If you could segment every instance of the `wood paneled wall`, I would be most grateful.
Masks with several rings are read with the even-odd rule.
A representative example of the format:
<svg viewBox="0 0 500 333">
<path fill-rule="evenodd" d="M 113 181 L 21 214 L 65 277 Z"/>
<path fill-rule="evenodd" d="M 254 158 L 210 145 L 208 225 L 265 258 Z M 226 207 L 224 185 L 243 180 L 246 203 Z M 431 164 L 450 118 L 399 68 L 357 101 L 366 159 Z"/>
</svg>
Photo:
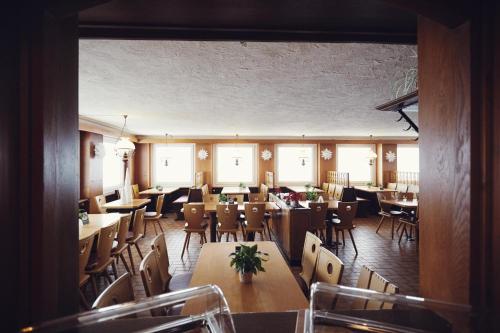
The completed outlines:
<svg viewBox="0 0 500 333">
<path fill-rule="evenodd" d="M 418 36 L 419 82 L 419 122 L 420 132 L 419 139 L 421 147 L 420 154 L 420 219 L 421 223 L 420 248 L 420 288 L 422 296 L 460 303 L 469 303 L 470 289 L 470 232 L 471 224 L 470 199 L 471 146 L 470 137 L 471 116 L 470 93 L 470 27 L 467 23 L 453 30 L 422 17 L 419 19 Z"/>
<path fill-rule="evenodd" d="M 394 182 L 397 180 L 394 178 L 394 175 L 397 170 L 397 160 L 390 162 L 386 160 L 386 154 L 390 151 L 397 153 L 397 144 L 383 144 L 382 146 L 380 158 L 382 162 L 382 182 L 385 187 L 388 182 Z"/>
<path fill-rule="evenodd" d="M 151 148 L 150 144 L 144 143 L 135 143 L 135 150 L 131 164 L 131 184 L 138 184 L 141 191 L 147 189 L 151 187 L 151 177 L 150 173 L 151 163 L 150 155 L 151 153 L 150 148 Z"/>
<path fill-rule="evenodd" d="M 318 153 L 318 172 L 319 178 L 318 185 L 321 186 L 321 184 L 327 181 L 327 171 L 336 171 L 336 145 L 332 143 L 320 143 Z M 321 151 L 325 149 L 329 149 L 333 154 L 333 156 L 330 160 L 326 160 L 321 157 Z"/>
<path fill-rule="evenodd" d="M 268 171 L 274 172 L 275 166 L 274 167 L 276 151 L 275 150 L 275 145 L 270 143 L 261 143 L 258 147 L 259 169 L 259 184 L 264 184 L 265 182 L 265 173 Z M 267 149 L 272 152 L 272 157 L 270 160 L 264 161 L 261 156 L 262 152 Z"/>
<path fill-rule="evenodd" d="M 99 144 L 102 144 L 103 140 L 103 135 L 84 131 L 80 131 L 80 198 L 91 198 L 103 193 L 103 164 L 102 157 L 95 156 L 94 151 L 94 147 Z"/>
<path fill-rule="evenodd" d="M 210 185 L 210 188 L 213 183 L 213 169 L 212 165 L 213 161 L 213 151 L 214 153 L 213 147 L 211 143 L 195 143 L 195 172 L 203 172 L 204 182 Z M 198 157 L 198 150 L 205 149 L 208 153 L 208 157 L 204 160 L 200 160 Z"/>
</svg>

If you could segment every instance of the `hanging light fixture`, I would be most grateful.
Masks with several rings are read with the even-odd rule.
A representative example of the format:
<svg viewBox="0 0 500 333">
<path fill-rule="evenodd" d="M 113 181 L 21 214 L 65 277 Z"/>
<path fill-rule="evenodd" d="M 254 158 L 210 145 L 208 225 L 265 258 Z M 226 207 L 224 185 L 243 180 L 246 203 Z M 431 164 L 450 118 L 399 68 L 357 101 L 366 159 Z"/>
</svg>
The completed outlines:
<svg viewBox="0 0 500 333">
<path fill-rule="evenodd" d="M 123 115 L 124 119 L 124 124 L 121 131 L 120 135 L 120 139 L 115 143 L 115 148 L 114 148 L 117 155 L 118 156 L 124 160 L 128 160 L 129 157 L 131 157 L 135 149 L 135 145 L 131 142 L 129 138 L 123 136 L 124 130 L 126 126 L 126 123 L 128 115 Z"/>
<path fill-rule="evenodd" d="M 377 155 L 370 147 L 370 149 L 367 155 L 367 158 L 369 162 L 369 164 L 371 167 L 374 163 L 377 157 Z M 370 137 L 370 141 L 374 140 L 373 139 L 371 134 Z"/>
<path fill-rule="evenodd" d="M 238 144 L 239 140 L 239 136 L 237 133 L 236 136 L 235 150 L 233 158 L 235 162 L 235 166 L 239 166 L 241 157 L 239 153 Z"/>
<path fill-rule="evenodd" d="M 168 160 L 170 158 L 167 156 L 165 157 L 164 166 L 167 167 L 169 166 Z M 166 143 L 165 143 L 168 149 L 168 133 L 165 134 L 166 140 L 165 138 L 166 142 L 165 140 Z"/>
<path fill-rule="evenodd" d="M 303 133 L 302 138 L 302 143 L 301 156 L 299 156 L 299 161 L 301 166 L 304 167 L 306 166 L 306 161 L 308 158 L 307 153 L 304 147 L 304 144 L 305 136 Z"/>
</svg>

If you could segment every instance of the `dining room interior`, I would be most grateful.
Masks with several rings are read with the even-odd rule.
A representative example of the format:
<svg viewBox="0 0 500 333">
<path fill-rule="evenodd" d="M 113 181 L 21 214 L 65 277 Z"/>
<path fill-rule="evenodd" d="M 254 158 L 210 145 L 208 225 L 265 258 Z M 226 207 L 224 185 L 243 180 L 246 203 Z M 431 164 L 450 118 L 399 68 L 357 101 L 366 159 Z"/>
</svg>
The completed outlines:
<svg viewBox="0 0 500 333">
<path fill-rule="evenodd" d="M 279 1 L 274 4 L 184 1 L 82 1 L 12 4 L 13 17 L 7 18 L 1 63 L 2 83 L 0 126 L 2 134 L 0 180 L 5 193 L 0 201 L 6 236 L 3 247 L 10 273 L 1 277 L 12 314 L 3 324 L 7 331 L 38 332 L 192 332 L 492 332 L 499 328 L 497 318 L 500 305 L 499 266 L 499 139 L 495 126 L 499 124 L 500 5 L 491 0 L 409 4 L 399 1 L 312 1 L 309 5 Z"/>
</svg>

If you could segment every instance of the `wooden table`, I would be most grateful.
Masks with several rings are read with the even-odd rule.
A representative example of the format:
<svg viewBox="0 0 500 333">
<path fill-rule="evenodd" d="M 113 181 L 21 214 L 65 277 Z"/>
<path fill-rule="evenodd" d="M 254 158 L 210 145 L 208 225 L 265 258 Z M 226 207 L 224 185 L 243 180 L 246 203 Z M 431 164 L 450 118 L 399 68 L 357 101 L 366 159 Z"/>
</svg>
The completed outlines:
<svg viewBox="0 0 500 333">
<path fill-rule="evenodd" d="M 269 254 L 269 260 L 262 265 L 266 271 L 253 276 L 253 281 L 249 284 L 240 283 L 238 273 L 229 265 L 230 261 L 229 254 L 235 250 L 235 243 L 207 243 L 203 246 L 190 283 L 190 287 L 214 284 L 220 287 L 228 303 L 231 313 L 266 312 L 274 312 L 304 309 L 308 307 L 308 302 L 286 262 L 275 243 L 268 241 L 250 243 L 241 243 L 248 245 L 258 244 L 258 249 Z M 187 301 L 181 314 L 196 314 L 202 312 L 204 301 Z"/>
<path fill-rule="evenodd" d="M 205 212 L 209 214 L 210 218 L 210 242 L 217 242 L 217 233 L 216 229 L 217 223 L 216 208 L 219 203 L 207 202 L 205 204 Z M 281 210 L 274 202 L 265 202 L 265 206 L 266 212 L 271 212 L 275 210 Z M 244 203 L 240 203 L 238 206 L 238 212 L 244 212 Z"/>
<path fill-rule="evenodd" d="M 388 189 L 386 188 L 380 189 L 379 187 L 371 186 L 355 186 L 354 188 L 357 190 L 359 190 L 371 193 L 388 193 L 397 192 L 397 190 Z"/>
<path fill-rule="evenodd" d="M 144 199 L 133 199 L 130 201 L 125 201 L 121 199 L 109 202 L 103 205 L 103 208 L 113 211 L 126 212 L 134 211 L 145 206 L 149 203 L 151 202 L 151 200 L 146 198 L 142 198 Z"/>
<path fill-rule="evenodd" d="M 140 195 L 151 196 L 158 196 L 164 194 L 168 195 L 180 189 L 177 187 L 164 187 L 161 191 L 155 188 L 148 189 L 143 191 L 139 192 Z"/>
<path fill-rule="evenodd" d="M 287 186 L 288 189 L 294 192 L 298 193 L 302 193 L 311 192 L 322 193 L 325 192 L 321 189 L 315 187 L 311 187 L 307 188 L 306 186 Z"/>
<path fill-rule="evenodd" d="M 247 187 L 223 187 L 221 194 L 248 194 L 250 193 L 250 189 Z"/>
<path fill-rule="evenodd" d="M 416 209 L 418 206 L 418 200 L 408 200 L 406 201 L 402 199 L 390 199 L 386 200 L 381 200 L 381 202 L 389 204 L 403 208 L 414 209 Z"/>
<path fill-rule="evenodd" d="M 121 217 L 125 214 L 115 213 L 109 213 L 107 214 L 88 214 L 89 220 L 89 224 L 84 225 L 79 227 L 79 241 L 93 235 L 99 234 L 100 229 L 119 222 Z"/>
</svg>

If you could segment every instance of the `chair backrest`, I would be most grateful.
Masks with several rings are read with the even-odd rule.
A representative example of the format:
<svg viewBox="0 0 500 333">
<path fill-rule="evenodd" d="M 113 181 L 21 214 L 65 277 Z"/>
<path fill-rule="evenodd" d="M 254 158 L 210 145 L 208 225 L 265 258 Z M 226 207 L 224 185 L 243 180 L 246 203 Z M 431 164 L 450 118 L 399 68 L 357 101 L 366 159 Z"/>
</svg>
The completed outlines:
<svg viewBox="0 0 500 333">
<path fill-rule="evenodd" d="M 369 289 L 371 280 L 373 273 L 373 271 L 369 268 L 367 266 L 363 265 L 357 281 L 356 288 Z M 365 309 L 366 307 L 367 299 L 358 298 L 353 301 L 352 305 L 352 309 Z"/>
<path fill-rule="evenodd" d="M 388 283 L 387 287 L 386 288 L 386 293 L 394 294 L 398 294 L 399 292 L 399 287 L 395 285 L 392 283 Z M 394 303 L 388 302 L 384 302 L 382 305 L 382 309 L 393 309 L 394 307 Z"/>
<path fill-rule="evenodd" d="M 322 242 L 319 238 L 310 232 L 306 232 L 301 262 L 302 270 L 300 275 L 303 280 L 307 286 L 310 286 L 313 280 L 315 268 L 316 268 L 317 259 L 318 255 Z"/>
<path fill-rule="evenodd" d="M 262 194 L 264 193 L 249 193 L 248 196 L 249 202 L 265 202 L 266 200 L 264 195 Z"/>
<path fill-rule="evenodd" d="M 269 188 L 266 184 L 261 184 L 260 187 L 260 194 L 261 194 L 264 201 L 266 201 L 268 200 Z"/>
<path fill-rule="evenodd" d="M 116 249 L 120 251 L 123 247 L 127 245 L 126 238 L 127 240 L 127 235 L 128 233 L 132 215 L 131 213 L 128 214 L 120 217 L 120 220 L 118 228 L 117 237 L 117 244 Z"/>
<path fill-rule="evenodd" d="M 410 192 L 405 192 L 407 193 L 402 193 L 402 198 L 404 199 L 405 197 L 408 201 L 412 201 L 414 197 L 414 193 Z"/>
<path fill-rule="evenodd" d="M 260 228 L 262 227 L 262 223 L 264 219 L 265 209 L 265 203 L 245 203 L 245 217 L 247 222 L 247 226 L 249 227 L 256 228 Z"/>
<path fill-rule="evenodd" d="M 398 183 L 396 188 L 398 192 L 405 193 L 406 193 L 408 189 L 408 185 L 403 183 Z"/>
<path fill-rule="evenodd" d="M 104 195 L 99 195 L 91 199 L 90 210 L 92 214 L 104 214 L 107 212 L 105 208 L 101 207 L 105 204 L 106 204 L 106 200 Z"/>
<path fill-rule="evenodd" d="M 92 247 L 92 246 L 94 242 L 95 235 L 92 235 L 84 239 L 79 240 L 79 275 L 80 281 L 86 275 L 85 272 L 85 267 L 87 266 Z"/>
<path fill-rule="evenodd" d="M 328 207 L 328 203 L 326 202 L 321 203 L 313 202 L 309 202 L 309 208 L 311 209 L 310 216 L 310 224 L 312 229 L 322 229 L 326 228 L 326 224 L 325 221 L 327 213 Z"/>
<path fill-rule="evenodd" d="M 388 183 L 387 185 L 387 189 L 393 190 L 397 190 L 396 189 L 397 184 L 395 183 Z"/>
<path fill-rule="evenodd" d="M 139 190 L 139 185 L 137 184 L 133 184 L 132 187 L 133 198 L 137 198 L 136 199 L 140 197 Z"/>
<path fill-rule="evenodd" d="M 321 247 L 319 251 L 318 256 L 315 272 L 315 281 L 320 282 L 324 282 L 332 284 L 340 284 L 341 280 L 343 274 L 344 264 L 334 253 L 323 247 Z"/>
<path fill-rule="evenodd" d="M 332 183 L 329 183 L 328 190 L 327 189 L 329 196 L 331 196 L 333 199 L 335 192 L 336 184 Z"/>
<path fill-rule="evenodd" d="M 99 267 L 109 261 L 111 255 L 111 251 L 115 237 L 116 231 L 117 231 L 118 223 L 116 223 L 100 229 L 98 238 L 97 247 L 97 262 L 96 267 Z"/>
<path fill-rule="evenodd" d="M 338 216 L 341 222 L 340 222 L 339 226 L 352 226 L 353 221 L 356 215 L 358 207 L 358 202 L 356 201 L 354 202 L 339 202 L 338 205 Z"/>
<path fill-rule="evenodd" d="M 233 229 L 238 227 L 237 221 L 238 217 L 238 204 L 218 204 L 216 209 L 217 213 L 218 226 L 222 229 Z"/>
<path fill-rule="evenodd" d="M 169 272 L 169 257 L 164 235 L 165 234 L 161 233 L 154 238 L 151 244 L 151 247 L 156 256 L 159 268 L 161 279 L 162 279 L 163 289 L 166 290 L 166 287 L 172 276 Z"/>
<path fill-rule="evenodd" d="M 244 195 L 242 194 L 227 194 L 227 199 L 230 200 L 237 202 L 240 204 L 242 204 L 244 201 Z"/>
<path fill-rule="evenodd" d="M 144 208 L 138 209 L 136 210 L 134 214 L 133 225 L 133 232 L 134 238 L 137 238 L 138 236 L 142 236 L 144 231 L 144 216 L 146 209 L 146 207 L 142 207 Z"/>
<path fill-rule="evenodd" d="M 414 194 L 418 194 L 419 192 L 419 186 L 414 184 L 412 184 L 408 185 L 408 187 L 407 192 L 410 193 L 410 192 Z"/>
<path fill-rule="evenodd" d="M 203 196 L 203 202 L 206 203 L 218 203 L 219 201 L 219 194 L 207 194 Z"/>
<path fill-rule="evenodd" d="M 204 221 L 204 213 L 205 215 L 204 203 L 184 203 L 183 206 L 184 210 L 184 214 L 186 222 L 186 227 L 192 229 L 201 229 Z"/>
<path fill-rule="evenodd" d="M 197 188 L 190 188 L 188 192 L 188 201 L 189 203 L 196 202 L 203 202 L 203 197 L 201 189 Z"/>
<path fill-rule="evenodd" d="M 341 195 L 340 201 L 348 202 L 352 202 L 357 200 L 356 192 L 354 187 L 343 187 Z"/>
<path fill-rule="evenodd" d="M 374 272 L 371 279 L 369 289 L 372 290 L 379 292 L 385 292 L 388 284 L 389 282 L 384 278 L 378 274 L 379 273 Z M 381 308 L 382 304 L 383 303 L 379 301 L 369 300 L 366 305 L 366 309 L 371 310 L 377 310 Z"/>
<path fill-rule="evenodd" d="M 340 185 L 336 184 L 338 185 L 335 185 L 335 188 L 333 196 L 335 200 L 341 200 L 344 187 L 345 186 Z"/>
<path fill-rule="evenodd" d="M 159 265 L 154 251 L 150 251 L 144 258 L 141 262 L 139 269 L 143 283 L 144 288 L 147 296 L 149 297 L 161 294 L 165 292 L 160 273 Z"/>
<path fill-rule="evenodd" d="M 156 206 L 156 213 L 158 214 L 162 214 L 163 206 L 165 195 L 166 194 L 162 194 L 157 197 Z"/>
<path fill-rule="evenodd" d="M 328 192 L 329 184 L 330 183 L 322 183 L 322 187 L 321 187 L 324 192 Z"/>
<path fill-rule="evenodd" d="M 95 301 L 91 309 L 99 309 L 105 307 L 128 302 L 135 300 L 134 292 L 132 284 L 132 279 L 130 273 L 127 272 L 121 276 L 117 279 L 104 290 Z"/>
<path fill-rule="evenodd" d="M 378 202 L 380 207 L 382 211 L 386 213 L 390 213 L 391 208 L 391 204 L 385 203 L 381 201 L 384 200 L 390 200 L 391 198 L 389 194 L 378 192 L 377 194 L 376 192 Z"/>
<path fill-rule="evenodd" d="M 201 188 L 202 194 L 204 196 L 209 194 L 209 191 L 208 184 L 204 184 Z"/>
</svg>

